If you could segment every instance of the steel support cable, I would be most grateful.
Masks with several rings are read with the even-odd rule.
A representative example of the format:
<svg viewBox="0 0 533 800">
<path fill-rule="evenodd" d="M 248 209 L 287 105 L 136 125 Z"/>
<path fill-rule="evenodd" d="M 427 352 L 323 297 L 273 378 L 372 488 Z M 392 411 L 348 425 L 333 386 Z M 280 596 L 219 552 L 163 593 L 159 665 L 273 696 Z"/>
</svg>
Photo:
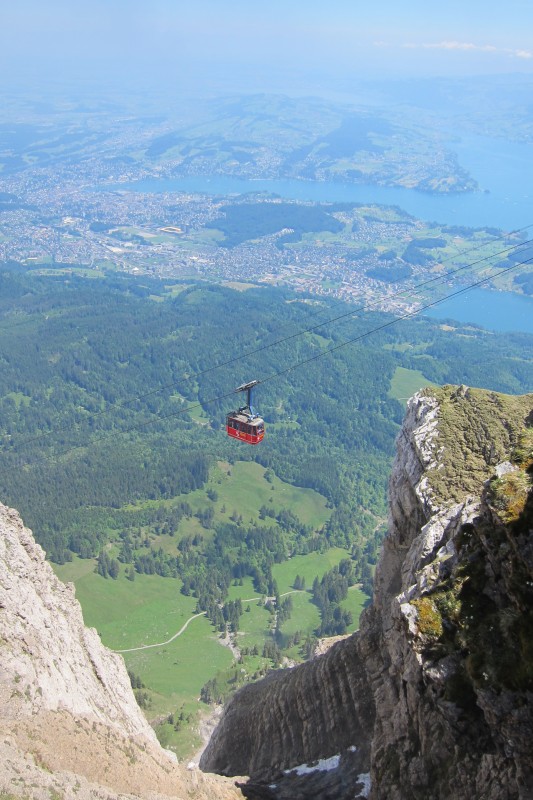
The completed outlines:
<svg viewBox="0 0 533 800">
<path fill-rule="evenodd" d="M 344 341 L 303 360 L 295 363 L 258 381 L 258 385 L 271 381 L 334 352 L 364 339 L 373 334 L 386 329 L 401 321 L 419 316 L 424 311 L 450 299 L 465 293 L 472 289 L 482 285 L 495 278 L 508 273 L 519 267 L 533 263 L 533 257 L 514 264 L 492 275 L 481 279 L 449 294 L 439 299 L 426 304 L 418 309 L 399 316 L 360 334 L 354 338 Z M 9 465 L 9 470 L 16 466 L 22 468 L 48 462 L 54 459 L 62 458 L 72 452 L 85 449 L 100 442 L 142 429 L 161 421 L 180 416 L 189 412 L 220 401 L 235 395 L 235 390 L 227 392 L 164 415 L 159 415 L 154 418 L 143 423 L 137 424 L 120 431 L 115 431 L 93 439 L 88 442 L 68 448 L 60 454 L 52 454 L 32 461 Z"/>
<path fill-rule="evenodd" d="M 518 229 L 513 230 L 509 232 L 493 238 L 490 242 L 484 242 L 462 251 L 452 254 L 437 263 L 443 264 L 474 252 L 486 246 L 492 242 L 496 242 L 527 230 L 533 226 L 533 222 Z M 11 323 L 5 328 L 1 327 L 10 319 L 0 318 L 0 334 L 11 331 L 12 329 L 31 324 L 35 324 L 35 319 L 31 318 Z M 108 408 L 120 407 L 136 400 L 146 397 L 169 388 L 176 384 L 160 387 L 147 394 L 133 398 L 126 398 L 125 400 L 110 404 Z M 387 299 L 393 299 L 416 288 L 416 286 L 409 289 L 402 289 L 392 294 L 387 296 Z M 510 245 L 508 249 L 513 249 L 528 244 L 533 240 L 526 240 L 515 245 Z M 308 315 L 308 318 L 312 318 L 325 312 L 325 309 L 321 309 L 313 314 Z M 280 330 L 298 324 L 297 322 L 290 322 L 280 328 Z M 93 416 L 98 416 L 106 413 L 110 409 L 106 409 L 100 412 L 96 412 Z M 497 253 L 490 256 L 485 257 L 488 258 L 496 257 Z M 226 364 L 222 364 L 211 368 L 215 369 Z M 411 241 L 416 244 L 416 238 Z M 279 342 L 275 342 L 271 345 L 273 346 Z M 348 301 L 335 301 L 338 302 L 346 302 Z M 49 317 L 45 317 L 46 322 Z M 205 374 L 201 372 L 197 375 Z M 506 252 L 507 249 L 500 252 Z M 43 436 L 48 435 L 46 432 Z M 302 333 L 306 333 L 305 329 Z"/>
<path fill-rule="evenodd" d="M 333 324 L 362 312 L 376 310 L 383 299 L 390 300 L 406 294 L 415 294 L 431 284 L 445 281 L 450 277 L 520 248 L 526 248 L 533 243 L 533 238 L 510 246 L 502 250 L 428 279 L 410 287 L 398 291 L 383 298 L 370 301 L 359 307 L 353 307 L 339 315 L 317 323 L 305 329 L 260 346 L 220 363 L 213 365 L 190 376 L 186 376 L 140 395 L 109 404 L 106 409 L 88 414 L 82 422 L 69 423 L 55 427 L 34 437 L 24 438 L 14 442 L 14 447 L 29 445 L 62 431 L 79 427 L 91 420 L 96 419 L 116 409 L 124 408 L 135 402 L 139 402 L 162 392 L 180 385 L 185 380 L 196 379 L 216 370 L 224 368 L 283 343 L 287 342 L 314 331 L 329 324 Z M 458 258 L 454 256 L 447 259 Z"/>
<path fill-rule="evenodd" d="M 387 322 L 353 338 L 332 347 L 322 352 L 290 366 L 283 370 L 273 374 L 258 382 L 261 384 L 287 373 L 294 369 L 298 368 L 319 358 L 363 339 L 372 334 L 390 327 L 398 322 L 418 316 L 424 311 L 441 303 L 451 298 L 462 294 L 495 278 L 508 273 L 518 267 L 533 263 L 533 257 L 522 262 L 519 262 L 492 275 L 484 278 L 461 289 L 451 293 L 435 301 L 429 303 L 412 312 L 407 313 Z"/>
</svg>

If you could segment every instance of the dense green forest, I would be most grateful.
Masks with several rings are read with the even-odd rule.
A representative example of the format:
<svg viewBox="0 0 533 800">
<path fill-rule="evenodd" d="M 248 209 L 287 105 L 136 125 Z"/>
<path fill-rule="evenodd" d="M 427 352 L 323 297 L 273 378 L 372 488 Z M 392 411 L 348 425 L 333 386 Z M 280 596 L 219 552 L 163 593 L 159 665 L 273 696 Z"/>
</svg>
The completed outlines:
<svg viewBox="0 0 533 800">
<path fill-rule="evenodd" d="M 277 202 L 246 203 L 242 202 L 221 207 L 222 216 L 215 219 L 206 226 L 224 232 L 223 246 L 232 247 L 248 240 L 275 233 L 285 229 L 294 229 L 290 239 L 285 236 L 283 241 L 300 241 L 302 233 L 321 231 L 340 232 L 343 228 L 343 224 L 330 214 L 334 207 L 326 206 Z"/>
<path fill-rule="evenodd" d="M 96 558 L 108 540 L 119 543 L 123 562 L 137 571 L 179 577 L 204 610 L 224 599 L 230 580 L 250 575 L 258 592 L 271 592 L 271 564 L 299 554 L 336 545 L 352 551 L 357 580 L 367 583 L 377 556 L 385 511 L 386 483 L 403 407 L 388 392 L 396 366 L 419 370 L 433 383 L 462 382 L 514 393 L 533 389 L 531 337 L 518 334 L 497 336 L 472 327 L 451 331 L 423 318 L 405 321 L 318 359 L 324 351 L 383 324 L 389 316 L 366 313 L 294 338 L 296 333 L 343 307 L 326 300 L 319 306 L 308 304 L 304 296 L 267 288 L 238 293 L 227 288 L 175 283 L 113 274 L 93 279 L 73 276 L 38 276 L 17 264 L 5 264 L 0 271 L 0 488 L 2 500 L 18 508 L 52 559 L 60 563 L 77 555 Z M 180 543 L 181 550 L 174 556 L 145 547 L 146 530 L 175 534 L 181 518 L 193 513 L 182 498 L 204 485 L 215 462 L 254 459 L 283 480 L 314 489 L 326 497 L 332 513 L 320 534 L 293 518 L 272 514 L 265 507 L 259 532 L 237 516 L 231 523 L 215 525 L 208 507 L 196 515 L 207 536 Z M 256 398 L 267 425 L 267 437 L 260 447 L 251 448 L 227 439 L 223 431 L 224 413 L 235 404 L 232 388 L 251 377 L 264 381 Z M 101 570 L 113 577 L 114 568 L 103 562 Z"/>
<path fill-rule="evenodd" d="M 269 287 L 238 291 L 212 285 L 111 274 L 92 277 L 48 271 L 45 276 L 14 263 L 0 266 L 0 501 L 18 508 L 64 579 L 74 581 L 88 623 L 98 627 L 107 645 L 118 649 L 152 642 L 151 649 L 125 653 L 139 699 L 148 714 L 163 719 L 157 730 L 162 742 L 187 755 L 193 746 L 200 702 L 219 700 L 272 667 L 312 654 L 315 637 L 353 630 L 370 589 L 386 518 L 386 486 L 404 405 L 398 399 L 424 382 L 471 384 L 509 392 L 533 391 L 532 336 L 504 335 L 417 318 L 371 332 L 394 319 L 390 315 L 358 313 L 332 325 L 326 321 L 351 307 Z M 236 405 L 235 386 L 254 378 L 262 381 L 255 401 L 266 422 L 266 440 L 252 448 L 225 436 L 225 413 Z M 188 645 L 180 639 L 158 648 L 192 616 L 203 613 L 187 629 Z M 212 636 L 237 636 L 237 661 Z M 360 336 L 358 343 L 326 352 Z"/>
</svg>

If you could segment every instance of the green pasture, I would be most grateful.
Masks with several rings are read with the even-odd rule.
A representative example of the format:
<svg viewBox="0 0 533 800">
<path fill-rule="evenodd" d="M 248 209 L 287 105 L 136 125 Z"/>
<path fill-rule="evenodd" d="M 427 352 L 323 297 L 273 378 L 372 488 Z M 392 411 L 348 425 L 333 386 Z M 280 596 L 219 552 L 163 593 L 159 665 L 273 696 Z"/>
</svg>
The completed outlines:
<svg viewBox="0 0 533 800">
<path fill-rule="evenodd" d="M 6 398 L 11 398 L 18 409 L 22 403 L 22 405 L 29 406 L 31 399 L 30 397 L 26 395 L 21 392 L 10 392 L 5 395 Z"/>
<path fill-rule="evenodd" d="M 349 553 L 341 548 L 333 548 L 323 553 L 313 553 L 306 555 L 296 556 L 285 562 L 273 565 L 272 573 L 278 584 L 278 588 L 282 598 L 290 592 L 293 603 L 291 618 L 284 623 L 282 630 L 288 637 L 298 631 L 305 635 L 314 631 L 321 624 L 318 608 L 313 604 L 310 590 L 316 576 L 320 577 L 343 559 L 349 557 Z M 244 647 L 262 644 L 268 631 L 269 616 L 267 611 L 260 605 L 261 599 L 254 589 L 250 578 L 244 578 L 242 586 L 231 586 L 229 590 L 229 599 L 242 598 L 244 607 L 250 604 L 250 612 L 245 612 L 241 618 L 241 626 L 243 639 L 239 641 L 239 645 Z M 360 589 L 352 586 L 345 601 L 341 604 L 343 608 L 351 611 L 354 619 L 350 632 L 358 629 L 359 617 L 367 598 Z M 306 591 L 294 591 L 293 586 L 296 575 L 306 578 Z"/>
<path fill-rule="evenodd" d="M 224 241 L 224 234 L 221 230 L 213 228 L 203 228 L 197 231 L 194 231 L 187 235 L 187 239 L 183 243 L 187 242 L 189 247 L 201 245 L 215 245 Z"/>
<path fill-rule="evenodd" d="M 361 613 L 366 606 L 369 600 L 368 596 L 357 586 L 353 586 L 348 589 L 348 595 L 344 601 L 341 601 L 340 605 L 343 610 L 348 610 L 352 613 L 353 619 L 353 623 L 348 630 L 350 633 L 359 629 L 359 621 Z"/>
<path fill-rule="evenodd" d="M 199 699 L 202 686 L 216 674 L 230 669 L 235 662 L 231 651 L 220 643 L 219 636 L 205 617 L 199 617 L 193 621 L 183 634 L 169 644 L 160 647 L 123 654 L 128 669 L 139 675 L 149 689 L 150 705 L 144 712 L 152 724 L 158 723 L 158 735 L 163 734 L 163 744 L 173 750 L 181 757 L 189 756 L 200 744 L 197 728 L 199 715 L 208 709 Z M 169 726 L 159 727 L 164 717 L 181 709 L 191 717 L 191 722 L 186 724 L 177 732 Z"/>
<path fill-rule="evenodd" d="M 398 366 L 396 368 L 390 384 L 389 397 L 396 399 L 406 405 L 407 399 L 424 387 L 435 385 L 425 377 L 421 371 L 406 368 Z"/>
<path fill-rule="evenodd" d="M 184 283 L 180 284 L 170 284 L 165 286 L 165 290 L 164 294 L 169 297 L 176 297 L 184 291 L 191 286 L 191 284 Z"/>
<path fill-rule="evenodd" d="M 275 511 L 291 509 L 301 521 L 318 529 L 327 521 L 331 512 L 326 507 L 326 499 L 314 490 L 296 487 L 283 481 L 270 472 L 270 481 L 265 478 L 266 469 L 255 462 L 236 461 L 233 465 L 221 462 L 213 469 L 206 487 L 191 493 L 180 499 L 185 499 L 196 512 L 212 502 L 215 513 L 215 520 L 227 520 L 235 510 L 241 515 L 245 521 L 251 520 L 255 523 L 259 522 L 259 508 L 267 504 Z M 210 489 L 216 490 L 217 499 L 213 501 L 208 500 L 206 492 Z M 186 528 L 187 520 L 182 520 L 181 525 Z M 271 520 L 267 519 L 265 524 L 271 524 Z"/>
<path fill-rule="evenodd" d="M 404 342 L 400 343 L 387 343 L 383 345 L 383 349 L 391 351 L 396 352 L 404 353 L 413 348 L 412 344 L 408 342 Z"/>
<path fill-rule="evenodd" d="M 305 579 L 305 589 L 310 589 L 316 576 L 322 577 L 322 575 L 336 565 L 344 558 L 349 558 L 349 552 L 341 548 L 332 548 L 323 553 L 314 552 L 307 555 L 301 555 L 295 556 L 285 562 L 273 565 L 272 574 L 277 583 L 280 594 L 292 590 L 297 575 Z"/>
<path fill-rule="evenodd" d="M 96 560 L 75 558 L 71 562 L 53 567 L 62 580 L 75 582 L 77 600 L 81 603 L 86 624 L 97 629 L 104 644 L 114 650 L 123 650 L 151 645 L 155 646 L 122 654 L 128 668 L 141 678 L 150 699 L 145 711 L 147 718 L 156 723 L 165 745 L 173 749 L 182 757 L 186 757 L 198 746 L 197 723 L 199 715 L 206 709 L 199 699 L 201 687 L 216 675 L 222 681 L 229 681 L 236 668 L 231 650 L 220 643 L 220 635 L 205 617 L 196 617 L 176 639 L 169 641 L 195 613 L 196 599 L 180 594 L 180 581 L 155 575 L 137 574 L 134 581 L 127 580 L 122 569 L 117 580 L 105 579 L 95 572 Z M 280 594 L 291 592 L 293 607 L 291 618 L 284 623 L 282 630 L 288 637 L 298 630 L 302 632 L 302 639 L 319 625 L 319 611 L 312 602 L 310 590 L 294 591 L 292 585 L 297 574 L 306 578 L 306 587 L 311 588 L 315 576 L 321 576 L 349 554 L 340 547 L 325 552 L 293 557 L 286 563 L 273 565 L 273 575 L 278 583 Z M 244 578 L 242 586 L 230 586 L 229 599 L 242 598 L 244 607 L 237 639 L 239 648 L 258 646 L 259 656 L 245 658 L 246 672 L 251 675 L 266 663 L 262 656 L 263 645 L 270 634 L 273 619 L 254 589 L 250 578 Z M 353 630 L 357 629 L 359 614 L 367 597 L 354 586 L 342 606 L 351 610 L 354 617 Z M 159 725 L 170 714 L 181 712 L 191 720 L 184 721 L 178 731 L 168 724 Z M 299 658 L 299 648 L 295 647 L 288 653 L 292 657 Z"/>
<path fill-rule="evenodd" d="M 290 619 L 284 622 L 281 628 L 284 635 L 291 636 L 300 630 L 304 639 L 307 634 L 312 633 L 320 624 L 320 614 L 318 608 L 312 601 L 312 597 L 310 591 L 305 590 L 291 592 L 293 606 Z"/>
<path fill-rule="evenodd" d="M 254 289 L 258 288 L 258 284 L 248 283 L 243 282 L 239 281 L 226 281 L 221 284 L 227 287 L 242 292 L 246 291 L 250 289 Z"/>
<path fill-rule="evenodd" d="M 77 585 L 78 581 L 83 577 L 90 574 L 94 574 L 96 563 L 96 559 L 82 559 L 74 554 L 72 560 L 61 565 L 50 562 L 53 569 L 57 576 L 64 582 L 73 582 Z"/>
<path fill-rule="evenodd" d="M 341 548 L 333 548 L 323 553 L 314 553 L 294 557 L 283 563 L 273 565 L 272 573 L 278 584 L 278 588 L 282 598 L 290 592 L 293 603 L 292 617 L 283 624 L 283 633 L 289 636 L 300 630 L 305 635 L 314 631 L 321 624 L 318 608 L 313 604 L 310 590 L 316 576 L 320 577 L 343 559 L 349 557 L 349 552 Z M 255 592 L 250 578 L 244 578 L 242 586 L 230 586 L 228 595 L 229 599 L 241 598 L 244 606 L 250 605 L 250 612 L 245 612 L 241 618 L 241 627 L 239 645 L 244 647 L 262 644 L 268 631 L 269 615 L 262 605 L 260 596 Z M 358 587 L 350 587 L 348 596 L 341 604 L 342 608 L 351 611 L 354 620 L 349 632 L 358 630 L 360 614 L 368 598 Z M 306 578 L 306 591 L 294 591 L 293 586 L 296 575 Z"/>
<path fill-rule="evenodd" d="M 179 636 L 168 642 L 196 612 L 196 598 L 181 594 L 179 580 L 152 575 L 136 574 L 133 581 L 126 579 L 123 564 L 117 580 L 105 579 L 95 572 L 96 560 L 74 557 L 72 562 L 53 566 L 61 580 L 74 582 L 86 624 L 97 629 L 105 645 L 114 650 L 140 649 L 122 654 L 128 668 L 141 678 L 150 701 L 144 713 L 155 724 L 165 746 L 172 748 L 182 757 L 187 757 L 199 744 L 197 730 L 199 715 L 208 709 L 198 700 L 203 685 L 216 676 L 220 684 L 231 687 L 237 670 L 231 650 L 220 643 L 220 635 L 205 617 L 194 618 Z M 255 462 L 219 463 L 212 471 L 207 487 L 185 497 L 195 511 L 211 502 L 218 518 L 229 517 L 235 507 L 247 519 L 258 520 L 259 508 L 272 497 L 274 509 L 290 508 L 305 522 L 319 527 L 329 515 L 324 498 L 312 490 L 299 489 L 284 483 Z M 307 588 L 311 587 L 315 576 L 320 576 L 349 554 L 340 547 L 325 552 L 292 557 L 288 562 L 274 565 L 273 570 L 281 595 L 291 592 L 293 603 L 292 617 L 283 624 L 283 633 L 289 636 L 300 630 L 303 639 L 319 625 L 319 612 L 312 602 L 310 590 L 295 592 L 292 585 L 297 574 L 305 578 Z M 241 585 L 229 587 L 229 599 L 242 598 L 244 607 L 237 642 L 240 648 L 258 648 L 259 656 L 246 656 L 241 682 L 269 664 L 262 656 L 264 643 L 270 635 L 274 619 L 254 589 L 251 578 L 244 578 Z M 156 538 L 155 546 L 163 546 L 169 552 L 174 552 L 179 538 L 163 535 Z M 182 520 L 183 533 L 190 532 L 192 523 L 206 535 L 211 535 L 195 520 Z M 184 716 L 177 729 L 164 721 L 170 713 Z M 209 500 L 205 492 L 210 488 L 217 490 L 217 500 Z M 299 646 L 287 653 L 294 658 L 299 658 Z M 349 603 L 358 593 L 352 591 L 345 603 Z M 111 556 L 116 556 L 116 546 L 108 547 Z M 162 502 L 170 506 L 176 498 Z"/>
<path fill-rule="evenodd" d="M 276 512 L 286 509 L 291 509 L 303 523 L 319 531 L 332 513 L 326 506 L 326 499 L 313 489 L 296 487 L 281 480 L 270 471 L 267 480 L 265 468 L 254 462 L 237 461 L 232 466 L 227 462 L 220 462 L 211 470 L 209 479 L 204 488 L 167 500 L 145 501 L 125 506 L 125 511 L 152 507 L 169 507 L 180 502 L 187 501 L 194 514 L 210 505 L 214 511 L 213 523 L 230 521 L 235 512 L 243 517 L 243 524 L 256 524 L 271 525 L 274 521 L 268 517 L 261 521 L 259 514 L 260 506 L 267 506 Z M 155 537 L 153 541 L 156 547 L 162 547 L 165 552 L 175 554 L 178 540 L 186 536 L 200 533 L 206 538 L 212 537 L 212 530 L 204 528 L 195 516 L 191 518 L 182 518 L 175 537 L 164 535 Z M 216 491 L 216 499 L 211 501 L 206 493 L 210 490 Z"/>
<path fill-rule="evenodd" d="M 265 607 L 262 602 L 255 601 L 248 604 L 244 603 L 244 610 L 249 604 L 250 612 L 245 611 L 240 619 L 240 627 L 237 639 L 239 648 L 253 648 L 256 644 L 261 655 L 264 643 L 270 632 L 271 615 Z"/>
<path fill-rule="evenodd" d="M 186 621 L 195 614 L 196 599 L 180 594 L 180 581 L 153 575 L 136 575 L 135 581 L 129 581 L 121 574 L 117 580 L 105 579 L 94 572 L 95 561 L 76 558 L 70 563 L 53 567 L 63 581 L 74 581 L 86 624 L 97 629 L 104 644 L 115 651 L 165 642 L 180 630 Z M 166 744 L 181 754 L 187 754 L 199 744 L 196 729 L 197 714 L 205 708 L 198 700 L 202 686 L 218 672 L 229 669 L 234 661 L 231 651 L 219 643 L 219 635 L 205 617 L 196 617 L 182 633 L 170 643 L 122 654 L 127 667 L 140 677 L 150 698 L 150 703 L 145 712 L 149 720 L 158 720 L 180 709 L 193 717 L 190 724 L 184 723 L 178 733 L 172 728 L 165 732 Z M 267 613 L 263 608 L 262 613 L 267 619 Z"/>
<path fill-rule="evenodd" d="M 209 417 L 204 410 L 198 401 L 195 404 L 194 401 L 188 411 L 190 418 L 199 424 L 205 425 L 209 423 Z"/>
<path fill-rule="evenodd" d="M 180 582 L 174 579 L 164 578 L 154 575 L 136 574 L 134 582 L 126 579 L 122 570 L 117 580 L 105 579 L 94 572 L 95 561 L 76 558 L 71 563 L 55 567 L 56 572 L 63 581 L 75 581 L 76 596 L 82 606 L 85 623 L 97 629 L 104 644 L 112 649 L 123 649 L 165 641 L 180 629 L 187 619 L 195 613 L 196 599 L 180 593 Z"/>
<path fill-rule="evenodd" d="M 156 696 L 153 700 L 153 712 L 157 713 L 162 711 L 168 713 L 182 703 L 197 702 L 202 687 L 217 671 L 229 668 L 234 660 L 230 649 L 220 644 L 219 635 L 205 617 L 197 617 L 180 636 L 170 643 L 157 648 L 136 651 L 122 654 L 129 669 L 141 676 L 143 681 Z"/>
<path fill-rule="evenodd" d="M 244 585 L 230 585 L 228 592 L 228 600 L 234 600 L 240 597 L 243 602 L 247 601 L 252 602 L 260 599 L 253 586 L 252 578 L 246 577 L 242 579 Z"/>
<path fill-rule="evenodd" d="M 235 462 L 232 466 L 227 462 L 219 462 L 211 470 L 208 482 L 203 488 L 171 499 L 145 500 L 124 506 L 124 510 L 131 511 L 153 508 L 167 508 L 184 501 L 191 507 L 193 516 L 181 519 L 175 536 L 151 534 L 152 547 L 163 549 L 166 554 L 176 555 L 178 542 L 184 537 L 200 534 L 206 539 L 212 538 L 213 530 L 204 528 L 194 514 L 210 506 L 214 512 L 213 524 L 230 521 L 236 513 L 242 517 L 244 525 L 270 525 L 274 523 L 270 516 L 261 521 L 259 514 L 260 507 L 265 505 L 277 512 L 283 509 L 291 509 L 304 524 L 311 525 L 314 530 L 320 530 L 332 512 L 326 507 L 326 499 L 314 490 L 296 487 L 281 480 L 270 471 L 267 477 L 265 468 L 253 462 Z M 216 500 L 210 500 L 207 494 L 209 490 L 216 492 Z"/>
</svg>

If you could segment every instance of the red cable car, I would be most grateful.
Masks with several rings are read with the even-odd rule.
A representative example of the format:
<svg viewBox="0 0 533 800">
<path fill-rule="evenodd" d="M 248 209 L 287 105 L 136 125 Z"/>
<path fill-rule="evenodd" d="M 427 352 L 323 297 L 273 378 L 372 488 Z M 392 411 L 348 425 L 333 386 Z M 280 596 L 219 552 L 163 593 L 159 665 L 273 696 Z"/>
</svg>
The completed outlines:
<svg viewBox="0 0 533 800">
<path fill-rule="evenodd" d="M 255 445 L 263 440 L 265 431 L 264 420 L 258 415 L 254 411 L 252 407 L 252 391 L 255 386 L 259 384 L 259 380 L 255 380 L 238 387 L 235 392 L 247 392 L 247 404 L 241 407 L 236 411 L 228 413 L 226 419 L 226 428 L 227 434 L 231 437 L 250 444 Z"/>
</svg>

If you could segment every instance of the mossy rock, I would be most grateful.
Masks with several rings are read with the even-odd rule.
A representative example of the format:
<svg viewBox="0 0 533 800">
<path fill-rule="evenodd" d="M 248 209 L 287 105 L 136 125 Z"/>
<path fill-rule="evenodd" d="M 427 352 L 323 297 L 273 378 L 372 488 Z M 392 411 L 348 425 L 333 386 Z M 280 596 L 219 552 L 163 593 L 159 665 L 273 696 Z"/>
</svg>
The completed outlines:
<svg viewBox="0 0 533 800">
<path fill-rule="evenodd" d="M 421 635 L 434 640 L 438 640 L 444 632 L 442 618 L 436 605 L 431 597 L 425 596 L 410 603 L 417 609 L 417 626 Z"/>
<path fill-rule="evenodd" d="M 517 521 L 524 511 L 530 489 L 532 483 L 530 475 L 521 469 L 505 475 L 498 479 L 493 480 L 490 487 L 491 491 L 491 500 L 492 504 L 497 511 L 503 522 L 507 523 Z"/>
<path fill-rule="evenodd" d="M 439 416 L 436 449 L 439 453 L 438 466 L 428 472 L 429 483 L 438 502 L 461 502 L 468 494 L 478 495 L 484 482 L 493 476 L 496 465 L 512 458 L 515 451 L 520 453 L 526 463 L 530 449 L 530 431 L 528 427 L 533 408 L 533 395 L 511 396 L 485 390 L 447 385 L 441 388 L 428 388 L 422 392 L 427 396 L 434 396 L 439 404 Z"/>
</svg>

